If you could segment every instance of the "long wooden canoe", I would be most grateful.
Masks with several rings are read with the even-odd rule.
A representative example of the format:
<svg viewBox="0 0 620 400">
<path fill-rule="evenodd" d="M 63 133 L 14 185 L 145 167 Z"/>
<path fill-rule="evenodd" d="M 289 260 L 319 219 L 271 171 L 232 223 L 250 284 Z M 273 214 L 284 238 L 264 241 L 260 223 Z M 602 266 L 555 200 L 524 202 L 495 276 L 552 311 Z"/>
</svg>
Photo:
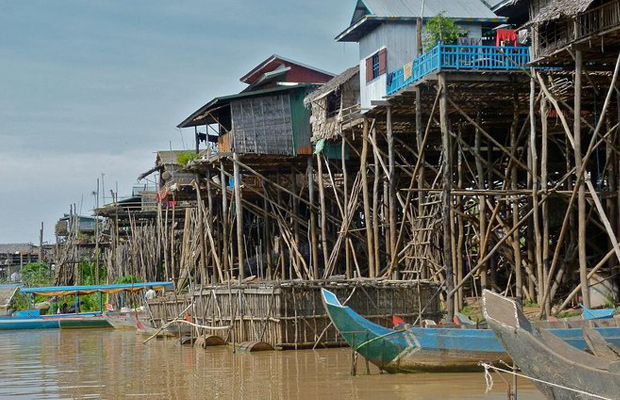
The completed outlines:
<svg viewBox="0 0 620 400">
<path fill-rule="evenodd" d="M 543 335 L 531 325 L 515 302 L 492 292 L 486 291 L 483 294 L 483 304 L 485 317 L 512 358 L 525 375 L 535 379 L 533 382 L 549 400 L 587 399 L 620 399 L 620 362 L 598 357 L 579 350 L 546 331 Z"/>
<path fill-rule="evenodd" d="M 74 329 L 97 328 L 110 328 L 111 326 L 100 314 L 90 313 L 82 314 L 64 314 L 44 316 L 18 316 L 0 317 L 0 331 L 13 330 L 40 329 Z"/>
<path fill-rule="evenodd" d="M 332 292 L 322 289 L 322 297 L 324 306 L 331 320 L 347 343 L 361 355 L 384 371 L 391 372 L 440 371 L 461 371 L 480 370 L 479 362 L 510 361 L 510 357 L 492 330 L 488 329 L 431 328 L 411 327 L 404 329 L 389 329 L 376 324 L 364 318 L 347 306 L 343 306 Z M 587 345 L 581 329 L 549 329 L 554 333 L 573 346 L 584 350 Z M 615 344 L 620 344 L 620 328 L 616 327 L 596 328 L 605 339 Z"/>
</svg>

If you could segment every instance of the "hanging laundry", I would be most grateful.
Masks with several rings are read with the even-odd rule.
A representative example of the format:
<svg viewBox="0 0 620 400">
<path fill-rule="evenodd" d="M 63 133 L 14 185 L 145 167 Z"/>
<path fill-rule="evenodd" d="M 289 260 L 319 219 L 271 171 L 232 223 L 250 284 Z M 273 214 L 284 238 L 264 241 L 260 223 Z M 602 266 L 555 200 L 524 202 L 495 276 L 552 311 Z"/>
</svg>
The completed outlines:
<svg viewBox="0 0 620 400">
<path fill-rule="evenodd" d="M 406 64 L 403 69 L 404 71 L 404 80 L 405 82 L 413 76 L 413 62 Z"/>
<path fill-rule="evenodd" d="M 511 29 L 496 29 L 496 46 L 517 46 L 517 35 L 515 30 Z"/>
<path fill-rule="evenodd" d="M 527 29 L 522 29 L 518 31 L 517 36 L 518 44 L 522 46 L 526 46 L 528 42 L 529 38 L 529 30 Z"/>
</svg>

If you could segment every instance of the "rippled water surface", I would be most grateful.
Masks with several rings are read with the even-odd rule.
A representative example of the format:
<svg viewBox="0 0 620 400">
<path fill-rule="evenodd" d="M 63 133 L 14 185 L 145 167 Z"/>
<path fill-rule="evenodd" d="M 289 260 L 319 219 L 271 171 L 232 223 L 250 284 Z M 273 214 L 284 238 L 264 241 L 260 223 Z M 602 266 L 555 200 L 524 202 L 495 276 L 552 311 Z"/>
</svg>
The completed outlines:
<svg viewBox="0 0 620 400">
<path fill-rule="evenodd" d="M 349 349 L 337 349 L 235 354 L 227 347 L 212 347 L 207 350 L 178 346 L 174 340 L 153 340 L 147 345 L 142 344 L 143 338 L 132 333 L 110 330 L 49 330 L 0 333 L 0 398 L 53 399 L 80 398 L 216 399 L 309 399 L 324 400 L 375 399 L 506 399 L 507 385 L 495 374 L 493 391 L 485 395 L 485 383 L 483 373 L 394 375 L 380 374 L 373 368 L 370 375 L 350 376 L 351 357 Z M 542 399 L 541 395 L 527 382 L 519 381 L 519 400 Z M 365 372 L 364 362 L 360 362 L 357 368 Z"/>
</svg>

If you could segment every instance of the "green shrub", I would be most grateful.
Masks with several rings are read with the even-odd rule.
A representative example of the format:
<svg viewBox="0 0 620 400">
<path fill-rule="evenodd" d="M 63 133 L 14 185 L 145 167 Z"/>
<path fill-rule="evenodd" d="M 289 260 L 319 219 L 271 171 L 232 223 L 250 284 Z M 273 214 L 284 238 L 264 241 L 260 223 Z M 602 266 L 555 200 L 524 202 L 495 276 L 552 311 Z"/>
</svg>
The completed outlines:
<svg viewBox="0 0 620 400">
<path fill-rule="evenodd" d="M 436 46 L 440 42 L 444 44 L 455 44 L 459 38 L 467 35 L 467 31 L 457 25 L 454 20 L 449 18 L 442 12 L 427 21 L 425 27 L 425 35 L 423 41 L 425 52 Z"/>
<path fill-rule="evenodd" d="M 188 150 L 189 151 L 184 151 L 180 152 L 177 156 L 177 161 L 180 165 L 184 166 L 188 165 L 191 161 L 195 160 L 198 158 L 198 154 L 194 151 Z"/>
<path fill-rule="evenodd" d="M 50 267 L 44 263 L 33 263 L 25 265 L 21 269 L 21 278 L 23 283 L 27 286 L 37 286 L 50 285 L 53 280 L 53 274 Z"/>
</svg>

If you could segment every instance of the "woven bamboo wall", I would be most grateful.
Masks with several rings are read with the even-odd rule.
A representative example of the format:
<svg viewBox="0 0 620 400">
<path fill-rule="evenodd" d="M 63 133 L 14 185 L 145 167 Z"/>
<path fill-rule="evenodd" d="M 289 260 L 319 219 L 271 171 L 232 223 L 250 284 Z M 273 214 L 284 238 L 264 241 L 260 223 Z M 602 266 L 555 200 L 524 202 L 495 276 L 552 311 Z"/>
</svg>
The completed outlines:
<svg viewBox="0 0 620 400">
<path fill-rule="evenodd" d="M 257 341 L 266 342 L 279 349 L 309 348 L 317 344 L 321 346 L 340 346 L 345 343 L 331 323 L 323 307 L 319 288 L 324 287 L 334 292 L 343 302 L 350 297 L 347 305 L 372 321 L 385 326 L 391 326 L 391 316 L 397 314 L 409 322 L 414 322 L 422 308 L 424 318 L 436 320 L 440 315 L 436 284 L 424 282 L 375 282 L 363 281 L 318 283 L 309 281 L 291 282 L 252 284 L 228 287 L 224 285 L 206 287 L 194 293 L 193 317 L 197 324 L 211 326 L 233 326 L 232 330 L 203 332 L 220 336 L 228 342 Z M 189 296 L 172 298 L 160 298 L 148 303 L 156 323 L 169 321 L 190 304 Z"/>
</svg>

